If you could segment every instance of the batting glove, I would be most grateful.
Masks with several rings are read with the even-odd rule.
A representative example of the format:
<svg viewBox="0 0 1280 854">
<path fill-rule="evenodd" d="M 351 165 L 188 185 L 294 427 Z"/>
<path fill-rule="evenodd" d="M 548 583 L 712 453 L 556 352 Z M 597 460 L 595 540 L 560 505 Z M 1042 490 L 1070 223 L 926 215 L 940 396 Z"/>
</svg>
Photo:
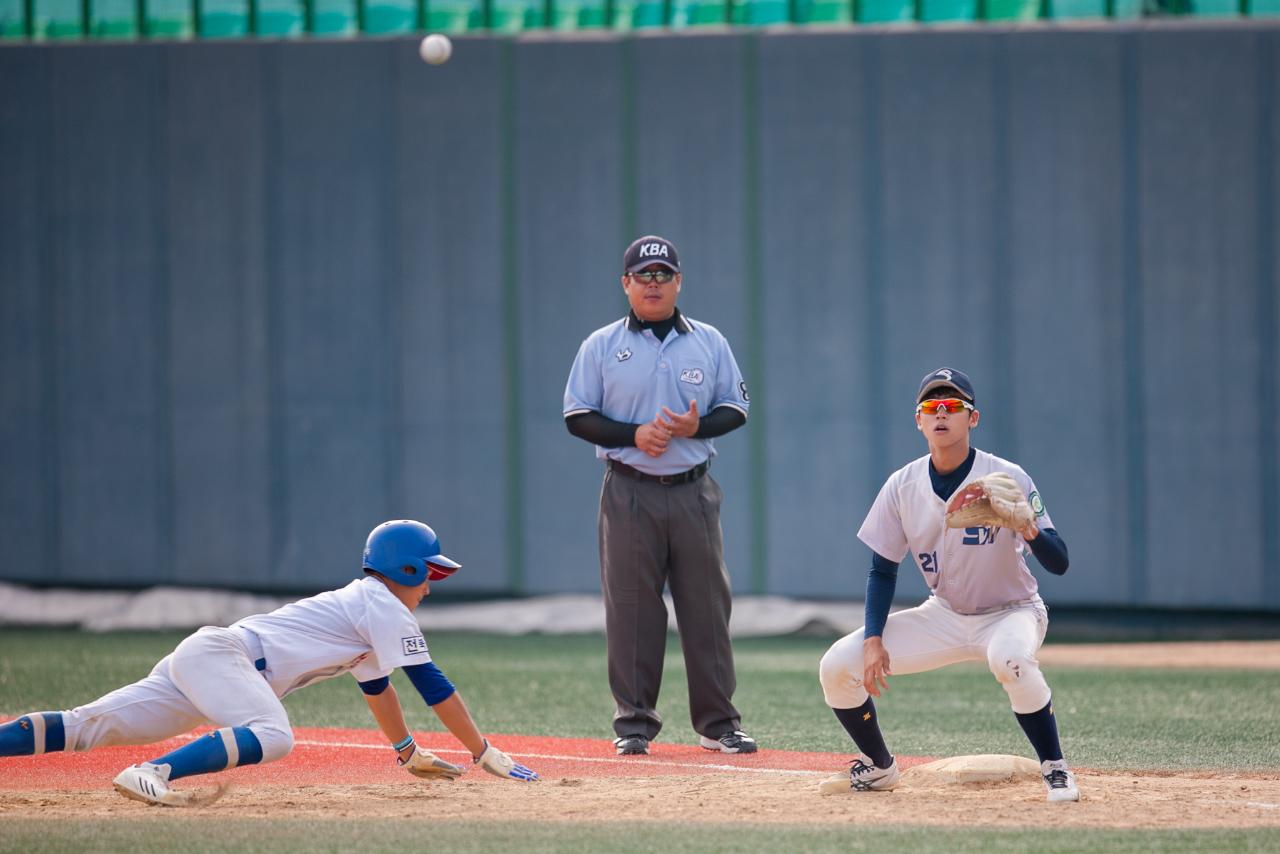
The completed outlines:
<svg viewBox="0 0 1280 854">
<path fill-rule="evenodd" d="M 409 773 L 417 777 L 428 779 L 436 779 L 453 780 L 459 777 L 464 772 L 463 768 L 448 762 L 415 745 L 414 752 L 407 760 L 397 758 L 397 763 Z"/>
<path fill-rule="evenodd" d="M 539 781 L 540 777 L 536 772 L 516 762 L 508 755 L 492 746 L 485 740 L 485 749 L 480 756 L 475 758 L 474 762 L 489 773 L 502 778 L 528 782 Z"/>
</svg>

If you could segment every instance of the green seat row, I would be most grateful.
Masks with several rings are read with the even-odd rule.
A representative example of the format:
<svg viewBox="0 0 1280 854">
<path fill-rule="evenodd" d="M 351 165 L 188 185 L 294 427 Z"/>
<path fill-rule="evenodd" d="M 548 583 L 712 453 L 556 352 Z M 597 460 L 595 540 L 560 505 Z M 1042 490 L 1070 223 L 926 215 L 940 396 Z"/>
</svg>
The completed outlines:
<svg viewBox="0 0 1280 854">
<path fill-rule="evenodd" d="M 204 38 L 329 36 L 350 37 L 360 33 L 383 34 L 429 31 L 456 33 L 473 31 L 514 32 L 535 29 L 575 30 L 608 28 L 620 30 L 666 27 L 741 26 L 970 21 L 1028 21 L 1040 19 L 1135 18 L 1145 14 L 1202 16 L 1280 16 L 1280 0 L 0 0 L 0 38 L 66 39 L 91 38 Z"/>
</svg>

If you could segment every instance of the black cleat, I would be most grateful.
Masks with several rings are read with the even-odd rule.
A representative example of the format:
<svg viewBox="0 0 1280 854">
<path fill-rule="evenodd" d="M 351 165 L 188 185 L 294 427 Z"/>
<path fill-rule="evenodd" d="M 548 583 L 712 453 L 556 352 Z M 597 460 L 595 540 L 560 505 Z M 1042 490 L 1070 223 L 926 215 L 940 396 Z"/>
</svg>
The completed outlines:
<svg viewBox="0 0 1280 854">
<path fill-rule="evenodd" d="M 758 746 L 755 740 L 741 730 L 735 730 L 723 734 L 716 739 L 712 739 L 705 736 L 700 737 L 700 746 L 705 749 L 728 754 L 745 754 L 757 752 Z"/>
<path fill-rule="evenodd" d="M 617 755 L 647 755 L 649 751 L 649 739 L 641 734 L 631 734 L 614 739 Z"/>
</svg>

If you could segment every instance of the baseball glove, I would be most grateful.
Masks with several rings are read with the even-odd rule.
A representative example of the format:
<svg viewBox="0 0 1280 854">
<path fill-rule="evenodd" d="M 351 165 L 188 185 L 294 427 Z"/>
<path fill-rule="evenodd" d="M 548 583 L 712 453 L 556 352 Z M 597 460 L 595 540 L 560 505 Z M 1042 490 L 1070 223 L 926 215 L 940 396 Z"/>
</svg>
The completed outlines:
<svg viewBox="0 0 1280 854">
<path fill-rule="evenodd" d="M 397 759 L 397 763 L 409 773 L 420 778 L 453 780 L 459 777 L 464 773 L 464 769 L 446 761 L 415 745 L 414 753 L 407 760 Z"/>
<path fill-rule="evenodd" d="M 972 482 L 953 497 L 947 505 L 946 524 L 949 528 L 988 527 L 1004 527 L 1021 532 L 1034 522 L 1034 514 L 1025 496 L 1015 480 L 1008 473 L 994 472 Z"/>
</svg>

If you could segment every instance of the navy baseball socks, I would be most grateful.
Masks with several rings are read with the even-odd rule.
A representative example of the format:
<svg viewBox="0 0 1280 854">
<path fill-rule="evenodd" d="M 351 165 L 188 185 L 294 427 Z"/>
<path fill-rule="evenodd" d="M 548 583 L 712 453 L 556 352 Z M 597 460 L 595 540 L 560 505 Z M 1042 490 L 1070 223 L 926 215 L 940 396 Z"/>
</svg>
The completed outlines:
<svg viewBox="0 0 1280 854">
<path fill-rule="evenodd" d="M 850 709 L 833 709 L 834 714 L 862 752 L 880 768 L 888 768 L 893 762 L 893 758 L 887 748 L 878 724 L 873 699 L 869 696 L 865 703 L 858 707 Z"/>
<path fill-rule="evenodd" d="M 150 760 L 145 764 L 156 766 L 168 765 L 170 770 L 166 778 L 170 781 L 193 775 L 212 773 L 235 767 L 260 763 L 263 755 L 261 743 L 248 727 L 233 727 L 216 730 L 158 758 Z"/>
<path fill-rule="evenodd" d="M 1059 761 L 1063 759 L 1056 722 L 1053 712 L 1051 699 L 1043 708 L 1035 712 L 1024 714 L 1014 712 L 1017 720 L 1033 747 L 1041 763 L 1048 761 Z"/>
<path fill-rule="evenodd" d="M 64 751 L 65 747 L 65 733 L 61 712 L 39 712 L 25 715 L 7 723 L 0 725 L 0 756 L 38 755 L 48 752 Z"/>
</svg>

